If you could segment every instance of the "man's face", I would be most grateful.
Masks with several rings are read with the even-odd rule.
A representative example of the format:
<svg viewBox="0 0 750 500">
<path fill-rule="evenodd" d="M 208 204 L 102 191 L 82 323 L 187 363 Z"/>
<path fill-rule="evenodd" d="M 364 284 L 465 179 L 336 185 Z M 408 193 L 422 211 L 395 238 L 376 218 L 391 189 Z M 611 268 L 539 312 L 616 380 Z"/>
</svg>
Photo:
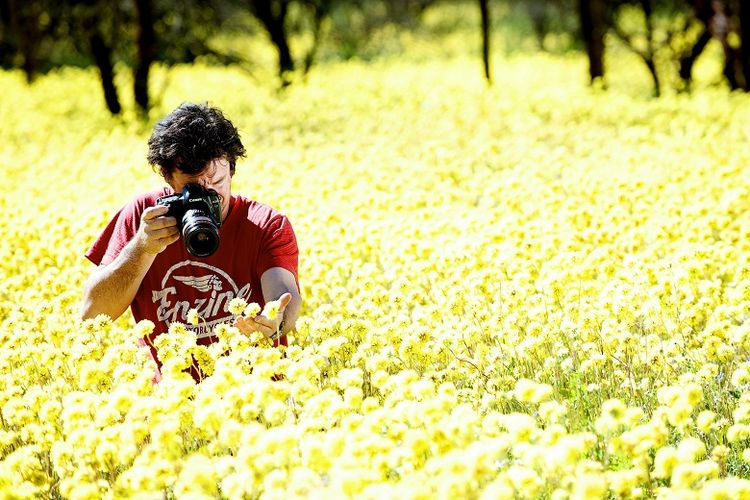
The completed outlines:
<svg viewBox="0 0 750 500">
<path fill-rule="evenodd" d="M 189 175 L 184 173 L 179 170 L 175 170 L 166 180 L 175 193 L 180 193 L 186 184 L 191 183 L 197 183 L 201 185 L 206 189 L 210 188 L 215 190 L 220 195 L 222 211 L 222 222 L 226 219 L 230 207 L 231 193 L 230 186 L 231 182 L 230 165 L 227 159 L 221 158 L 210 161 L 206 166 L 198 175 Z"/>
</svg>

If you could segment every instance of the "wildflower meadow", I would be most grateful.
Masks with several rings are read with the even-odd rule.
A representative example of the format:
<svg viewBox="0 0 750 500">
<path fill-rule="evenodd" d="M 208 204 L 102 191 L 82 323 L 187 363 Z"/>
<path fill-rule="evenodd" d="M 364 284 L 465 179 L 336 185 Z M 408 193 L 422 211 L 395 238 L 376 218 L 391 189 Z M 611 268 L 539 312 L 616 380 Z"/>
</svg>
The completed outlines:
<svg viewBox="0 0 750 500">
<path fill-rule="evenodd" d="M 624 67 L 643 77 L 626 82 L 613 77 L 610 88 L 588 87 L 583 55 L 497 55 L 493 85 L 484 83 L 475 58 L 460 56 L 323 63 L 304 80 L 279 91 L 236 69 L 197 64 L 154 69 L 152 82 L 158 102 L 148 119 L 138 120 L 132 110 L 113 118 L 103 108 L 95 69 L 58 69 L 27 86 L 20 71 L 0 72 L 0 421 L 0 498 L 511 498 L 750 498 L 750 97 L 700 80 L 693 93 L 648 98 L 646 75 L 631 58 L 612 56 L 613 74 Z M 199 347 L 189 329 L 176 326 L 158 339 L 165 379 L 152 385 L 153 365 L 136 341 L 151 329 L 129 317 L 80 321 L 81 288 L 93 265 L 82 256 L 114 212 L 138 193 L 162 186 L 161 179 L 145 162 L 146 140 L 155 119 L 186 100 L 216 104 L 237 124 L 249 156 L 238 164 L 232 190 L 276 207 L 292 220 L 299 244 L 303 311 L 288 348 L 276 349 L 225 324 L 216 327 L 217 344 Z M 198 384 L 182 369 L 195 358 L 208 376 Z"/>
</svg>

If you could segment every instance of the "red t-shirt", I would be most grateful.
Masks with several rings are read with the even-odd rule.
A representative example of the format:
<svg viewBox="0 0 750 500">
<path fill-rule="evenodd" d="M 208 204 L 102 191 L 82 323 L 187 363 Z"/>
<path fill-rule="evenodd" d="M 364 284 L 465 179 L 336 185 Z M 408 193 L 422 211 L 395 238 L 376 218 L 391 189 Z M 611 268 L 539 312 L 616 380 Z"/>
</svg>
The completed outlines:
<svg viewBox="0 0 750 500">
<path fill-rule="evenodd" d="M 273 267 L 283 267 L 298 278 L 298 249 L 294 232 L 287 218 L 268 206 L 233 194 L 229 213 L 219 229 L 220 244 L 215 253 L 207 257 L 196 257 L 187 252 L 182 237 L 157 255 L 151 267 L 146 274 L 131 304 L 131 310 L 136 322 L 147 318 L 155 324 L 154 332 L 140 342 L 149 345 L 153 359 L 160 367 L 152 341 L 154 337 L 167 331 L 172 322 L 184 323 L 197 334 L 198 344 L 206 345 L 215 341 L 216 337 L 212 335 L 213 327 L 220 323 L 232 321 L 232 315 L 228 310 L 229 301 L 239 296 L 249 303 L 256 302 L 262 307 L 264 303 L 260 280 L 261 274 Z M 137 232 L 143 211 L 156 203 L 157 198 L 171 193 L 168 188 L 137 196 L 117 213 L 85 255 L 96 265 L 111 263 Z M 202 319 L 199 325 L 187 325 L 187 314 L 192 307 L 197 310 Z M 286 336 L 276 341 L 286 346 Z"/>
</svg>

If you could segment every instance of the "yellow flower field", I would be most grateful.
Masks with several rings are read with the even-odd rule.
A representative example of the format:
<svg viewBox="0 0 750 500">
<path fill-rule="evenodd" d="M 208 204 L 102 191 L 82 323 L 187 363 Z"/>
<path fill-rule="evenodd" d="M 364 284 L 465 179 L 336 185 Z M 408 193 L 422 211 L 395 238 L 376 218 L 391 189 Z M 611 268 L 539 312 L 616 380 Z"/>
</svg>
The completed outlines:
<svg viewBox="0 0 750 500">
<path fill-rule="evenodd" d="M 3 181 L 0 208 L 0 498 L 145 498 L 342 498 L 750 498 L 750 97 L 705 85 L 697 93 L 650 100 L 621 81 L 607 92 L 586 87 L 584 57 L 532 55 L 497 59 L 495 85 L 486 87 L 473 57 L 329 64 L 280 93 L 237 70 L 197 66 L 155 70 L 153 85 L 159 102 L 147 125 L 106 115 L 94 71 L 66 68 L 26 86 L 19 72 L 0 72 L 0 165 Z M 152 122 L 184 100 L 210 100 L 238 124 L 249 155 L 238 165 L 232 189 L 281 209 L 293 223 L 300 246 L 300 278 L 305 305 L 287 351 L 253 345 L 232 327 L 218 327 L 219 343 L 206 350 L 178 327 L 159 341 L 166 379 L 152 387 L 152 368 L 135 340 L 150 328 L 126 318 L 78 320 L 81 287 L 92 266 L 82 256 L 113 212 L 137 193 L 162 185 L 144 159 Z M 192 354 L 211 375 L 197 385 L 181 370 Z"/>
</svg>

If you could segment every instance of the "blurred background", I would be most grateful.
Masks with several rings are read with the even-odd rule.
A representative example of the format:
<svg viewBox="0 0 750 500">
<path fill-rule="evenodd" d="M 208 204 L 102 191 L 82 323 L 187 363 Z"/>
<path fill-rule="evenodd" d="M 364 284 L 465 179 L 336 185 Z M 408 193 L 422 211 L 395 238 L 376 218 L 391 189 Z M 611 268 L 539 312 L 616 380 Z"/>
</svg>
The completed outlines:
<svg viewBox="0 0 750 500">
<path fill-rule="evenodd" d="M 750 91 L 750 2 L 739 0 L 484 0 L 474 1 L 416 0 L 188 0 L 177 2 L 170 0 L 0 0 L 0 67 L 22 72 L 29 85 L 48 72 L 67 66 L 97 68 L 102 102 L 113 115 L 129 107 L 147 116 L 170 81 L 154 84 L 152 67 L 194 64 L 237 67 L 258 82 L 282 89 L 306 78 L 309 73 L 331 61 L 375 61 L 394 57 L 423 58 L 470 56 L 476 60 L 476 69 L 490 85 L 496 76 L 492 58 L 539 51 L 564 57 L 571 55 L 586 61 L 587 81 L 604 88 L 612 84 L 628 86 L 631 75 L 611 72 L 624 57 L 638 61 L 633 66 L 646 77 L 650 96 L 689 91 L 695 86 L 695 66 L 705 59 L 708 69 L 705 84 L 740 91 Z"/>
</svg>

